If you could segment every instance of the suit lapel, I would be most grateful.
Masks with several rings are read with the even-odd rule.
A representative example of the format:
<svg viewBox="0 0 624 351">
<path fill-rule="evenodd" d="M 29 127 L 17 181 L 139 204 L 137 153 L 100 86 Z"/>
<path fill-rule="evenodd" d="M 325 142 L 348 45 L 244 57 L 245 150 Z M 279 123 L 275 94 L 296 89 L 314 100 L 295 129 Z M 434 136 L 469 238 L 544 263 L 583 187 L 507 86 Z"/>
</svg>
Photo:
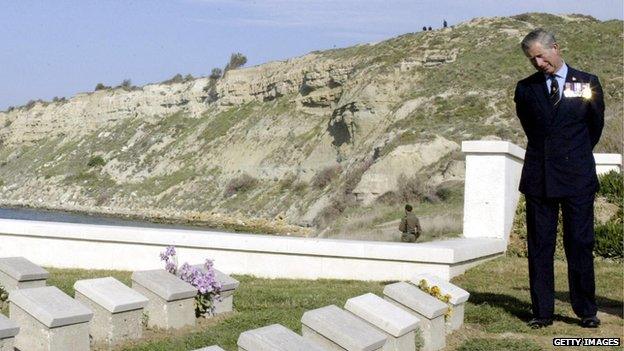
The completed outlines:
<svg viewBox="0 0 624 351">
<path fill-rule="evenodd" d="M 548 126 L 552 122 L 553 118 L 553 111 L 551 103 L 548 98 L 548 91 L 547 91 L 545 79 L 542 73 L 538 73 L 532 83 L 531 87 L 536 98 L 539 104 L 539 108 L 542 110 L 545 122 Z"/>
</svg>

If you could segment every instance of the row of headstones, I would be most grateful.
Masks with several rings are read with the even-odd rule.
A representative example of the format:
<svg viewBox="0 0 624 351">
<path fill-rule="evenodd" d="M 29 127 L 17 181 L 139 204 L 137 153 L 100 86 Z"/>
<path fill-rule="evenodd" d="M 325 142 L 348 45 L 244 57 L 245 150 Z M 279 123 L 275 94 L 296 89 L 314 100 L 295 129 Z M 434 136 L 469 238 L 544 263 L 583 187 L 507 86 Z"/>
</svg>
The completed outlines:
<svg viewBox="0 0 624 351">
<path fill-rule="evenodd" d="M 69 350 L 80 351 L 90 349 L 90 338 L 95 342 L 111 347 L 121 342 L 141 338 L 145 315 L 147 318 L 147 326 L 168 329 L 176 329 L 195 324 L 195 297 L 198 292 L 196 288 L 164 270 L 137 271 L 132 274 L 132 288 L 111 277 L 75 281 L 75 296 L 74 300 L 55 286 L 45 286 L 49 273 L 42 268 L 22 257 L 0 258 L 0 283 L 9 294 L 9 319 L 0 313 L 0 351 L 13 351 L 14 347 L 24 351 L 36 350 L 63 351 Z M 232 310 L 234 292 L 240 282 L 216 270 L 216 278 L 222 286 L 219 300 L 214 303 L 213 315 L 224 313 Z"/>
<path fill-rule="evenodd" d="M 421 350 L 440 350 L 446 346 L 446 335 L 460 328 L 463 323 L 465 301 L 468 301 L 469 293 L 453 284 L 432 275 L 423 274 L 415 277 L 408 282 L 400 282 L 388 285 L 384 289 L 384 298 L 369 293 L 349 299 L 343 309 L 333 305 L 305 312 L 302 318 L 302 336 L 278 324 L 272 325 L 241 333 L 238 340 L 239 351 L 280 351 L 307 350 L 311 351 L 334 350 L 372 351 L 376 350 L 391 351 L 416 351 L 416 334 L 419 329 L 422 337 Z M 423 280 L 441 296 L 449 294 L 448 304 L 425 292 L 418 286 Z"/>
</svg>

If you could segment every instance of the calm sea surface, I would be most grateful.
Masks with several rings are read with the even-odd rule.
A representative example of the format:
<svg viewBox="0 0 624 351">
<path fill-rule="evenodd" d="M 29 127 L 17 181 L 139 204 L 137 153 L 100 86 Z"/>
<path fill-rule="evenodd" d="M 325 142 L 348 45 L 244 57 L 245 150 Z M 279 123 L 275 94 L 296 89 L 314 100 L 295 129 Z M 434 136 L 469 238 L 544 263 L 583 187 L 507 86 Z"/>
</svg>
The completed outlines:
<svg viewBox="0 0 624 351">
<path fill-rule="evenodd" d="M 130 226 L 147 227 L 201 230 L 213 230 L 209 228 L 189 225 L 169 224 L 155 223 L 147 221 L 125 219 L 121 218 L 101 216 L 55 211 L 26 208 L 0 208 L 0 218 L 59 222 L 108 225 L 121 226 Z"/>
</svg>

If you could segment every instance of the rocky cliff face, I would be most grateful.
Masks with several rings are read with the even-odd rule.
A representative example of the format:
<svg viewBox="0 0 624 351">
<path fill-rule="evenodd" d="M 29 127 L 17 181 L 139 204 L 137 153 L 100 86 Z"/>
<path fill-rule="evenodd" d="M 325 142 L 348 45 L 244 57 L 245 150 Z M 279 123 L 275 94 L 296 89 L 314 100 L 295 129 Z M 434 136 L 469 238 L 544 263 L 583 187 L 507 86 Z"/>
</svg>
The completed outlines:
<svg viewBox="0 0 624 351">
<path fill-rule="evenodd" d="M 511 96 L 515 82 L 532 71 L 518 49 L 519 40 L 530 27 L 545 23 L 565 34 L 571 20 L 576 23 L 564 40 L 579 68 L 599 73 L 610 72 L 623 56 L 608 43 L 622 43 L 616 24 L 576 16 L 523 15 L 516 18 L 478 19 L 446 30 L 409 34 L 376 44 L 313 53 L 290 60 L 230 71 L 215 83 L 206 78 L 173 84 L 150 84 L 132 91 L 119 88 L 80 94 L 64 102 L 41 102 L 0 113 L 0 193 L 3 204 L 55 207 L 93 212 L 142 213 L 151 216 L 201 217 L 227 214 L 238 218 L 261 217 L 310 226 L 326 208 L 346 202 L 348 206 L 372 205 L 377 197 L 400 190 L 399 176 L 426 175 L 427 187 L 434 191 L 439 184 L 463 179 L 462 157 L 458 151 L 461 140 L 495 136 L 522 144 L 524 139 L 514 114 Z M 577 52 L 596 35 L 603 44 L 592 51 L 601 57 L 613 57 L 612 64 L 597 66 Z M 607 103 L 622 105 L 621 80 L 604 81 Z"/>
</svg>

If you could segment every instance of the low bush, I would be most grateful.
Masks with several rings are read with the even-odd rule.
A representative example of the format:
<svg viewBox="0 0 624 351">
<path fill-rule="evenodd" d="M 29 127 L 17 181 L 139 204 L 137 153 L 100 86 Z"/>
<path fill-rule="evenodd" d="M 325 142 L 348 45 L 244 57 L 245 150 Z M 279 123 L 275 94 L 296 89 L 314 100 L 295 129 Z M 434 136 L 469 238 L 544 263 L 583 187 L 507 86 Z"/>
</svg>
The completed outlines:
<svg viewBox="0 0 624 351">
<path fill-rule="evenodd" d="M 613 258 L 620 259 L 624 258 L 624 225 L 621 220 L 610 221 L 602 225 L 595 226 L 595 244 L 594 251 L 595 255 L 607 258 Z"/>
<path fill-rule="evenodd" d="M 312 179 L 311 183 L 315 188 L 320 189 L 324 189 L 328 185 L 339 175 L 343 168 L 339 165 L 334 165 L 330 166 L 324 168 L 318 172 L 316 174 Z"/>
<path fill-rule="evenodd" d="M 96 85 L 94 90 L 96 91 L 103 90 L 107 90 L 111 88 L 110 86 L 107 86 L 102 83 L 97 83 L 97 85 Z"/>
<path fill-rule="evenodd" d="M 101 156 L 94 156 L 90 158 L 87 164 L 88 167 L 94 167 L 103 166 L 107 163 L 106 162 Z"/>
<path fill-rule="evenodd" d="M 600 187 L 598 194 L 603 196 L 607 198 L 609 202 L 615 203 L 621 205 L 624 198 L 624 174 L 613 170 L 599 177 Z"/>
<path fill-rule="evenodd" d="M 425 174 L 418 174 L 411 177 L 401 174 L 397 180 L 399 189 L 397 193 L 400 202 L 408 203 L 413 202 L 420 202 L 424 201 L 433 202 L 438 202 L 439 198 L 431 187 L 426 184 L 427 178 Z"/>
<path fill-rule="evenodd" d="M 318 214 L 313 221 L 313 225 L 319 228 L 324 228 L 337 219 L 346 209 L 348 207 L 349 201 L 347 196 L 343 194 L 338 194 L 331 199 L 329 205 L 322 209 Z"/>
<path fill-rule="evenodd" d="M 230 180 L 226 186 L 224 193 L 224 197 L 229 197 L 237 193 L 247 191 L 253 188 L 257 183 L 257 179 L 245 173 Z"/>
</svg>

